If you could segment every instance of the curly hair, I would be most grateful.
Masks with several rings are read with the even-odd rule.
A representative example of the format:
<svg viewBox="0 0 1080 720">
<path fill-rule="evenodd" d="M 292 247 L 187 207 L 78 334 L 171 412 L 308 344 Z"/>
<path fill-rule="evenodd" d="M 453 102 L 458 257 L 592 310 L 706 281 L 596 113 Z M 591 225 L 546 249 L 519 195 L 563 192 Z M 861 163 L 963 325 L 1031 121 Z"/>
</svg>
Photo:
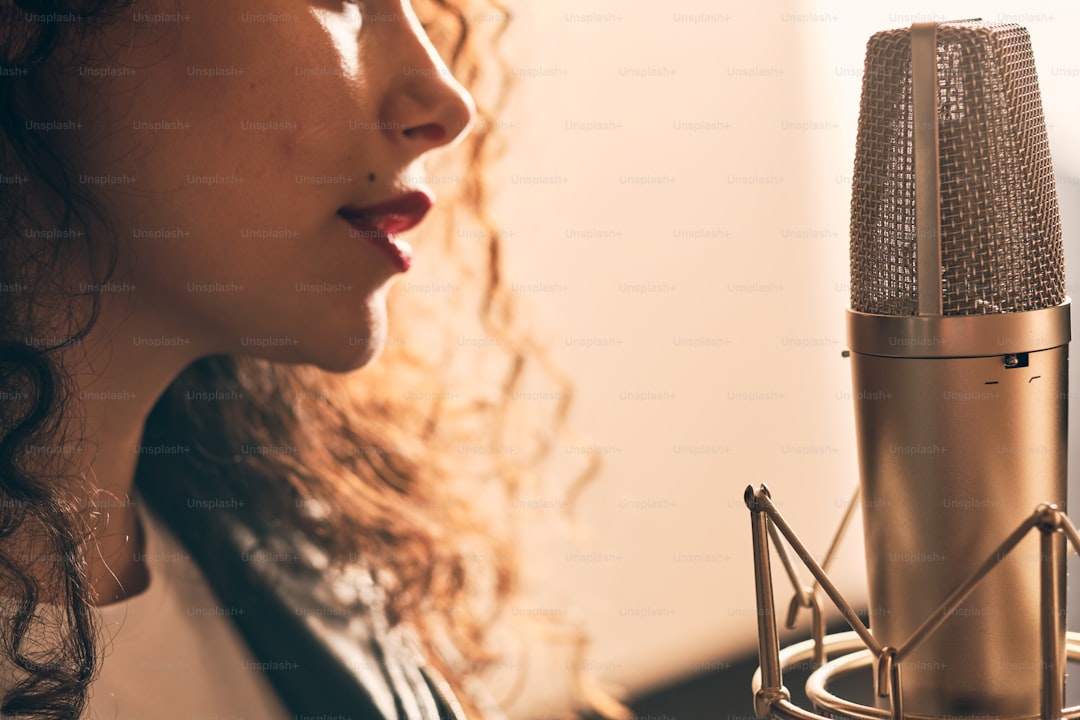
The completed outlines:
<svg viewBox="0 0 1080 720">
<path fill-rule="evenodd" d="M 461 349 L 461 323 L 450 324 L 440 303 L 393 288 L 389 310 L 395 330 L 378 361 L 357 376 L 336 376 L 309 366 L 287 366 L 249 357 L 213 356 L 194 362 L 168 387 L 147 418 L 142 446 L 170 443 L 192 450 L 178 455 L 140 453 L 135 482 L 140 494 L 190 551 L 211 583 L 226 570 L 215 559 L 224 527 L 241 523 L 264 547 L 298 538 L 321 549 L 336 570 L 362 559 L 387 590 L 389 622 L 415 627 L 429 657 L 459 693 L 469 714 L 483 715 L 468 693 L 468 682 L 499 658 L 489 647 L 489 630 L 518 585 L 513 527 L 504 517 L 519 489 L 553 447 L 571 401 L 568 383 L 518 321 L 512 297 L 500 279 L 500 235 L 485 212 L 484 168 L 493 156 L 494 122 L 509 85 L 505 67 L 490 73 L 477 44 L 497 42 L 511 15 L 506 8 L 488 1 L 482 11 L 464 0 L 428 0 L 415 7 L 427 31 L 456 76 L 474 92 L 488 86 L 493 102 L 479 103 L 478 123 L 450 160 L 462 167 L 457 193 L 428 223 L 443 223 L 443 243 L 427 250 L 446 253 L 448 271 L 462 281 L 452 310 L 471 317 L 486 342 Z M 0 170 L 24 182 L 0 182 L 0 286 L 19 290 L 0 293 L 0 589 L 13 603 L 10 616 L 0 618 L 0 651 L 22 674 L 0 703 L 3 714 L 46 720 L 81 717 L 101 658 L 82 548 L 91 534 L 84 508 L 70 491 L 60 455 L 33 452 L 35 447 L 61 447 L 79 440 L 78 431 L 65 422 L 74 391 L 70 373 L 59 359 L 59 351 L 86 338 L 99 313 L 100 289 L 74 294 L 50 271 L 79 248 L 91 248 L 90 218 L 109 224 L 90 190 L 75 183 L 60 151 L 24 121 L 40 96 L 41 68 L 59 47 L 75 47 L 130 6 L 132 0 L 0 0 Z M 29 643 L 42 588 L 5 542 L 28 530 L 52 552 L 47 581 L 60 592 L 50 648 Z M 562 391 L 550 418 L 522 412 L 515 397 L 529 367 L 537 367 Z M 238 509 L 205 514 L 198 533 L 184 510 L 190 500 L 208 500 L 230 497 Z M 485 513 L 469 499 L 495 488 L 502 496 L 496 512 Z M 619 707 L 602 693 L 586 690 L 593 706 L 616 715 Z M 244 444 L 290 448 L 284 453 L 243 453 Z M 42 311 L 64 327 L 42 328 L 32 320 Z M 477 11 L 494 20 L 478 40 Z M 116 267 L 115 250 L 101 273 L 102 286 Z M 53 22 L 62 13 L 76 14 L 80 22 Z M 56 297 L 79 301 L 53 307 Z M 42 190 L 30 199 L 30 185 Z"/>
</svg>

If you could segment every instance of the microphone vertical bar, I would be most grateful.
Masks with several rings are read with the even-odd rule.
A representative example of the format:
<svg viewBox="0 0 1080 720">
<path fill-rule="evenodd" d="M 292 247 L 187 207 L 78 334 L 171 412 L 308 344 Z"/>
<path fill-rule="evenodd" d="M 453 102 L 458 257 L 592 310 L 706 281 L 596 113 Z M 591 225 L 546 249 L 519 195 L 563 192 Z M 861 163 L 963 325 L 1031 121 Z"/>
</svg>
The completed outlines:
<svg viewBox="0 0 1080 720">
<path fill-rule="evenodd" d="M 753 550 L 755 561 L 755 578 L 757 617 L 759 640 L 759 657 L 762 669 L 762 692 L 766 693 L 779 691 L 783 689 L 779 652 L 778 635 L 776 621 L 769 548 L 768 519 L 764 511 L 762 495 L 768 496 L 764 485 L 757 493 L 749 485 L 743 497 L 751 512 L 751 521 Z"/>
<path fill-rule="evenodd" d="M 1060 720 L 1063 703 L 1063 680 L 1059 642 L 1059 629 L 1064 608 L 1059 606 L 1060 581 L 1061 537 L 1058 530 L 1061 526 L 1061 515 L 1055 506 L 1043 506 L 1041 510 L 1040 527 L 1041 535 L 1040 588 L 1042 597 L 1040 620 L 1042 651 L 1042 701 L 1041 720 Z"/>
<path fill-rule="evenodd" d="M 893 720 L 903 720 L 904 716 L 903 697 L 903 690 L 901 678 L 901 667 L 899 663 L 895 661 L 895 655 L 889 664 L 890 676 L 890 694 L 891 710 Z"/>
<path fill-rule="evenodd" d="M 943 315 L 941 267 L 940 197 L 937 53 L 937 22 L 913 23 L 910 30 L 912 78 L 913 151 L 915 178 L 917 305 L 919 315 Z"/>
</svg>

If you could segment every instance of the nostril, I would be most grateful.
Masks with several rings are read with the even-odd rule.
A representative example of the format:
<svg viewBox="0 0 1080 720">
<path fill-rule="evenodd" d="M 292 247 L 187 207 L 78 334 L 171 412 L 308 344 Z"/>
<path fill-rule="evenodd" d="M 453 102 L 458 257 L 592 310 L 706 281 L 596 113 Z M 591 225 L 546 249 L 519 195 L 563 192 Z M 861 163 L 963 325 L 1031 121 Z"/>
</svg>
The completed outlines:
<svg viewBox="0 0 1080 720">
<path fill-rule="evenodd" d="M 442 142 L 446 136 L 446 130 L 442 125 L 435 123 L 430 123 L 419 126 L 405 129 L 403 133 L 406 138 L 418 138 L 433 142 Z"/>
</svg>

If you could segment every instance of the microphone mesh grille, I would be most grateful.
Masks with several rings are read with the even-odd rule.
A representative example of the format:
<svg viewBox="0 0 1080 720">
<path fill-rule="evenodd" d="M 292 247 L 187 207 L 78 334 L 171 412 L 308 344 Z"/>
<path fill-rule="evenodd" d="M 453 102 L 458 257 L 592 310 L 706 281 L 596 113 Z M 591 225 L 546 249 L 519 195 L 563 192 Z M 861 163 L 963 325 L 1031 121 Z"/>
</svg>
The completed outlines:
<svg viewBox="0 0 1080 720">
<path fill-rule="evenodd" d="M 1021 25 L 961 21 L 938 25 L 937 52 L 943 315 L 1021 312 L 1056 306 L 1065 300 L 1064 263 L 1057 196 L 1029 34 Z M 918 306 L 910 30 L 906 28 L 875 33 L 867 45 L 853 181 L 851 225 L 851 306 L 854 311 L 883 315 L 916 315 Z"/>
</svg>

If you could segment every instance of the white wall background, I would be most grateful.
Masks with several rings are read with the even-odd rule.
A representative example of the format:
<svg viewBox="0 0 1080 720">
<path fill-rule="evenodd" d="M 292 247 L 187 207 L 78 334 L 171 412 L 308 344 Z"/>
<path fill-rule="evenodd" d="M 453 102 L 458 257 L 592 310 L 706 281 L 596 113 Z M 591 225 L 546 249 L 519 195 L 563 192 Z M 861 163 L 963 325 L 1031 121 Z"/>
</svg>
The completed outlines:
<svg viewBox="0 0 1080 720">
<path fill-rule="evenodd" d="M 717 667 L 751 650 L 756 638 L 748 514 L 740 499 L 745 485 L 765 482 L 809 547 L 823 551 L 857 481 L 848 362 L 842 359 L 847 288 L 848 207 L 865 42 L 873 32 L 919 20 L 976 17 L 1020 22 L 1031 31 L 1063 206 L 1070 295 L 1080 297 L 1080 142 L 1073 117 L 1080 108 L 1080 64 L 1074 43 L 1080 12 L 1072 2 L 848 2 L 763 0 L 759 2 L 600 0 L 517 3 L 515 23 L 505 46 L 517 79 L 517 95 L 503 121 L 510 150 L 497 169 L 496 219 L 508 235 L 507 279 L 518 287 L 557 359 L 578 383 L 573 425 L 602 450 L 605 470 L 581 498 L 580 517 L 593 531 L 584 539 L 537 543 L 528 556 L 535 592 L 523 614 L 578 608 L 594 639 L 590 669 L 636 694 L 686 674 Z M 854 525 L 834 576 L 855 604 L 865 600 L 860 525 Z M 540 665 L 530 672 L 530 689 L 514 712 L 547 716 L 562 691 Z M 784 609 L 791 594 L 778 574 L 778 601 Z"/>
</svg>

